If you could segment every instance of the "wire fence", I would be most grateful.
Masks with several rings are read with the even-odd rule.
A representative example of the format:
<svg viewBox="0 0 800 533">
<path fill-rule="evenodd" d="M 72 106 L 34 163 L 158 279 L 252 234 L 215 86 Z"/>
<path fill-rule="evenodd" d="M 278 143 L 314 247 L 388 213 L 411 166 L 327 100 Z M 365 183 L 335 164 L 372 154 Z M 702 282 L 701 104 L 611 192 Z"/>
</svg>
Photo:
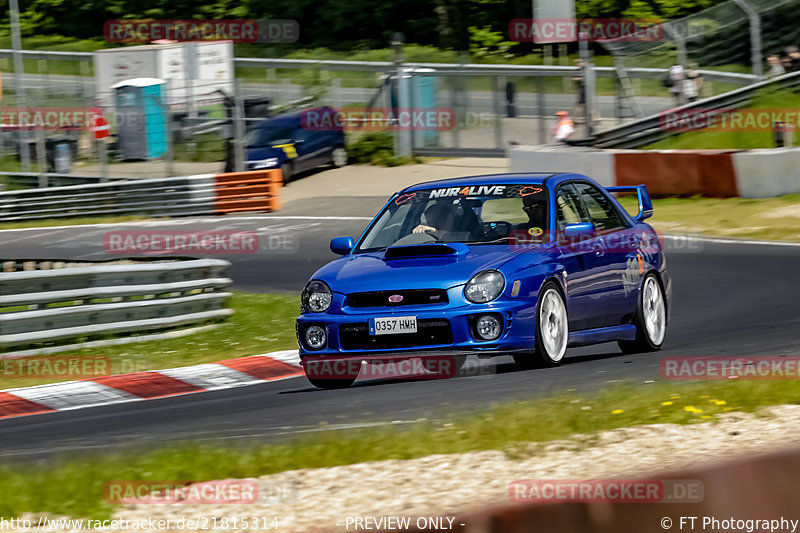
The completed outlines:
<svg viewBox="0 0 800 533">
<path fill-rule="evenodd" d="M 414 131 L 404 137 L 410 146 L 398 150 L 400 133 L 389 128 L 397 152 L 427 155 L 503 155 L 508 144 L 546 144 L 551 140 L 556 111 L 566 111 L 574 117 L 580 138 L 592 129 L 598 132 L 672 107 L 671 93 L 661 82 L 675 54 L 674 43 L 668 40 L 658 43 L 632 43 L 609 46 L 623 69 L 604 56 L 594 58 L 590 87 L 577 66 L 460 64 L 429 64 L 405 62 L 375 62 L 234 58 L 235 82 L 201 80 L 190 83 L 182 77 L 166 77 L 155 93 L 148 93 L 142 109 L 125 109 L 121 99 L 134 97 L 123 90 L 97 85 L 92 53 L 24 52 L 24 100 L 19 98 L 10 50 L 0 50 L 0 70 L 4 71 L 0 111 L 17 108 L 48 110 L 81 109 L 104 118 L 110 135 L 100 139 L 94 121 L 81 127 L 24 129 L 4 126 L 0 130 L 0 167 L 6 171 L 29 170 L 33 172 L 75 173 L 88 176 L 141 177 L 155 178 L 247 169 L 247 130 L 265 119 L 290 110 L 326 105 L 338 110 L 418 108 L 449 111 L 455 119 L 450 128 Z M 752 83 L 758 78 L 748 73 L 706 70 L 706 95 L 713 95 Z M 732 8 L 723 6 L 714 11 L 720 20 L 734 19 Z M 350 143 L 372 128 L 350 128 L 347 135 Z M 623 77 L 634 86 L 628 94 L 620 90 Z M 142 136 L 158 128 L 157 143 Z M 689 29 L 707 25 L 704 19 L 686 24 Z M 706 31 L 703 38 L 712 42 L 725 32 L 718 30 L 713 38 Z M 747 20 L 740 9 L 737 23 Z M 782 0 L 781 6 L 799 0 Z M 23 156 L 23 147 L 28 146 L 28 157 Z M 622 107 L 635 110 L 625 115 Z"/>
<path fill-rule="evenodd" d="M 628 69 L 632 68 L 680 65 L 687 70 L 693 68 L 723 70 L 738 72 L 751 72 L 756 76 L 768 75 L 767 56 L 780 53 L 786 61 L 786 47 L 800 45 L 800 0 L 730 0 L 684 18 L 664 23 L 664 38 L 658 41 L 608 42 L 603 44 L 613 55 L 617 63 Z M 702 83 L 698 97 L 711 97 L 735 88 L 726 84 L 719 86 L 714 83 Z M 650 90 L 638 83 L 634 83 L 634 95 L 638 96 L 646 93 Z"/>
</svg>

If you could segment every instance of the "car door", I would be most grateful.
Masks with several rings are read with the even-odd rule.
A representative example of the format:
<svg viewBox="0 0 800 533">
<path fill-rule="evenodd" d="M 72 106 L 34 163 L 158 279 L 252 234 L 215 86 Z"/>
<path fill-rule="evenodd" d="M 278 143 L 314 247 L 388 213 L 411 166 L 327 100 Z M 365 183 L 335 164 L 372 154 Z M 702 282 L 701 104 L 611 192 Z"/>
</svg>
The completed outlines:
<svg viewBox="0 0 800 533">
<path fill-rule="evenodd" d="M 604 297 L 606 314 L 606 325 L 618 325 L 629 322 L 630 315 L 635 308 L 638 291 L 638 280 L 640 265 L 637 256 L 637 248 L 632 242 L 628 223 L 605 193 L 592 184 L 584 182 L 576 182 L 575 188 L 586 212 L 595 226 L 598 239 L 602 239 L 606 252 L 604 258 L 607 268 L 605 276 L 605 290 L 608 294 Z"/>
<path fill-rule="evenodd" d="M 329 138 L 331 136 L 330 132 L 304 129 L 300 128 L 295 133 L 294 137 L 296 141 L 295 145 L 298 153 L 299 162 L 305 171 L 325 164 L 330 161 L 332 148 Z"/>
<path fill-rule="evenodd" d="M 567 274 L 566 292 L 570 331 L 598 328 L 609 325 L 608 307 L 614 285 L 614 276 L 611 267 L 603 235 L 596 235 L 578 242 L 566 240 L 563 235 L 564 227 L 569 224 L 593 221 L 583 204 L 575 187 L 571 182 L 559 185 L 555 192 L 556 204 L 556 232 Z"/>
</svg>

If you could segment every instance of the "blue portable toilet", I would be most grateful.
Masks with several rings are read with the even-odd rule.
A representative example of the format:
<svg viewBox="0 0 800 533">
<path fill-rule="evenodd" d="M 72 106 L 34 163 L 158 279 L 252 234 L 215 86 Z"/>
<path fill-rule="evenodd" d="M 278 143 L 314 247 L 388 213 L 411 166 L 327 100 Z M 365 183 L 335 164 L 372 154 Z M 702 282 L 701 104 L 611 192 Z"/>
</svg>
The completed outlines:
<svg viewBox="0 0 800 533">
<path fill-rule="evenodd" d="M 411 79 L 412 102 L 411 107 L 419 109 L 429 109 L 433 110 L 436 106 L 436 98 L 437 80 L 435 76 L 425 76 L 424 73 L 435 72 L 435 70 L 426 68 L 417 68 L 412 70 L 414 74 Z M 425 131 L 415 131 L 414 145 L 418 147 L 439 146 L 439 132 L 427 130 Z"/>
<path fill-rule="evenodd" d="M 121 157 L 125 160 L 139 160 L 156 158 L 166 154 L 168 147 L 167 128 L 168 112 L 163 80 L 156 78 L 135 78 L 116 83 L 112 87 L 116 110 L 116 126 Z"/>
</svg>

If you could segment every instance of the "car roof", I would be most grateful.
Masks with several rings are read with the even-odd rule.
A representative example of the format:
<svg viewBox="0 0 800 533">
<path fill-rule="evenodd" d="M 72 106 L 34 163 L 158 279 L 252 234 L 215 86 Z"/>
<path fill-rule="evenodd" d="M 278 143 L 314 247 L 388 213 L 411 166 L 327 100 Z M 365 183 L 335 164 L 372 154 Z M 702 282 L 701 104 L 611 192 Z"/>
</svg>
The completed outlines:
<svg viewBox="0 0 800 533">
<path fill-rule="evenodd" d="M 440 187 L 459 187 L 477 185 L 482 185 L 505 184 L 511 185 L 516 184 L 542 184 L 546 179 L 559 173 L 548 172 L 546 173 L 514 173 L 492 174 L 473 176 L 451 178 L 420 183 L 407 187 L 403 192 L 421 190 Z"/>
<path fill-rule="evenodd" d="M 300 123 L 300 113 L 286 113 L 278 116 L 267 118 L 260 122 L 257 127 L 261 128 L 265 127 L 288 126 L 292 126 Z"/>
<path fill-rule="evenodd" d="M 318 107 L 314 108 L 310 108 L 288 112 L 272 117 L 267 117 L 255 127 L 261 128 L 266 127 L 295 126 L 300 124 L 303 113 L 312 110 L 327 110 L 331 112 L 335 111 L 329 107 Z"/>
</svg>

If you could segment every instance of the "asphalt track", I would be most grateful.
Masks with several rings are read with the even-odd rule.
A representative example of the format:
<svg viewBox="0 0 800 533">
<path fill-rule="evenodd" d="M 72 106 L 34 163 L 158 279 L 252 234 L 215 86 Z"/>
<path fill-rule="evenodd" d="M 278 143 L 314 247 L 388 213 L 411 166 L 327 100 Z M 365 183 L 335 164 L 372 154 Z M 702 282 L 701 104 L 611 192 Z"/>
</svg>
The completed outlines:
<svg viewBox="0 0 800 533">
<path fill-rule="evenodd" d="M 664 356 L 800 355 L 800 247 L 703 241 L 686 244 L 676 240 L 666 253 L 674 284 L 672 315 L 663 351 L 655 354 L 623 356 L 613 343 L 569 350 L 567 360 L 560 368 L 517 372 L 506 358 L 473 362 L 469 374 L 442 381 L 359 381 L 350 389 L 334 391 L 315 390 L 302 378 L 179 397 L 0 420 L 0 456 L 5 460 L 38 457 L 65 452 L 82 452 L 189 439 L 212 442 L 239 442 L 245 439 L 272 441 L 314 431 L 329 430 L 376 424 L 402 424 L 425 418 L 442 419 L 501 401 L 574 390 L 579 393 L 614 383 L 629 383 L 645 387 L 659 379 L 659 361 Z M 222 256 L 234 263 L 230 273 L 237 289 L 258 292 L 285 291 L 298 292 L 315 269 L 334 257 L 326 247 L 331 236 L 359 234 L 384 199 L 378 198 L 340 198 L 295 202 L 278 215 L 185 220 L 156 224 L 161 229 L 248 229 L 259 232 L 269 244 L 269 236 L 281 235 L 286 246 L 256 254 Z M 97 259 L 113 257 L 103 250 L 103 233 L 112 229 L 126 229 L 121 225 L 102 227 L 74 227 L 0 232 L 0 254 L 4 258 L 66 258 Z"/>
</svg>

